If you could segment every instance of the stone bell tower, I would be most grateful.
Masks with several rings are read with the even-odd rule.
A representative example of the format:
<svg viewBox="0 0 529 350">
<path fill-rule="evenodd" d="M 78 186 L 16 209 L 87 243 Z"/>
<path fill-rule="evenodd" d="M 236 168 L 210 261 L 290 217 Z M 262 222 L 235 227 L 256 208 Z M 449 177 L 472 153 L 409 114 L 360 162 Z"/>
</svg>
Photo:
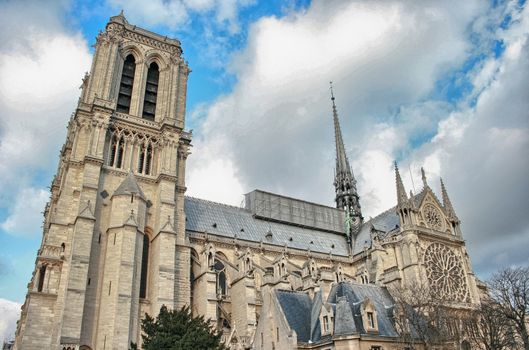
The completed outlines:
<svg viewBox="0 0 529 350">
<path fill-rule="evenodd" d="M 187 79 L 190 69 L 183 59 L 180 41 L 158 35 L 129 24 L 122 14 L 111 18 L 104 31 L 97 36 L 91 72 L 84 77 L 78 106 L 68 125 L 67 139 L 61 151 L 58 169 L 52 183 L 50 200 L 46 207 L 43 237 L 17 329 L 15 349 L 127 349 L 131 342 L 140 343 L 140 320 L 146 312 L 155 316 L 163 303 L 173 309 L 190 302 L 189 271 L 190 251 L 185 239 L 184 196 L 185 188 L 185 166 L 192 135 L 184 130 Z"/>
</svg>

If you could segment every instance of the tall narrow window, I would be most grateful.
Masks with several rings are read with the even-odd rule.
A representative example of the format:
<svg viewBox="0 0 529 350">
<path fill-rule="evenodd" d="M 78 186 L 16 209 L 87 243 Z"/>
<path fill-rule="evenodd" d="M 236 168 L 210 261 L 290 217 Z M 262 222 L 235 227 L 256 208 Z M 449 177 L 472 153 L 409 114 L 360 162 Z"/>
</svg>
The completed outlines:
<svg viewBox="0 0 529 350">
<path fill-rule="evenodd" d="M 375 329 L 374 316 L 372 312 L 371 312 L 367 312 L 368 323 L 369 327 L 373 329 L 374 327 Z"/>
<path fill-rule="evenodd" d="M 151 174 L 152 158 L 153 155 L 152 146 L 153 145 L 149 144 L 146 150 L 145 170 L 145 174 L 149 175 Z"/>
<path fill-rule="evenodd" d="M 130 112 L 130 108 L 134 77 L 136 65 L 134 55 L 128 55 L 124 62 L 119 91 L 117 106 L 116 110 L 119 112 L 128 113 Z"/>
<path fill-rule="evenodd" d="M 138 158 L 138 173 L 143 173 L 145 157 L 145 146 L 146 145 L 142 144 L 140 146 Z"/>
<path fill-rule="evenodd" d="M 111 141 L 111 146 L 109 152 L 110 153 L 109 164 L 110 166 L 114 166 L 115 159 L 116 155 L 118 141 L 116 135 L 113 135 Z"/>
<path fill-rule="evenodd" d="M 124 142 L 123 137 L 120 137 L 117 147 L 117 155 L 114 166 L 117 168 L 121 168 L 122 167 L 124 148 Z"/>
<path fill-rule="evenodd" d="M 215 272 L 217 273 L 216 290 L 217 296 L 222 297 L 226 295 L 226 278 L 225 267 L 223 263 L 219 260 L 215 259 L 214 268 Z"/>
<path fill-rule="evenodd" d="M 123 161 L 124 145 L 124 140 L 123 136 L 118 136 L 114 135 L 111 140 L 111 146 L 109 151 L 110 155 L 109 160 L 109 165 L 117 168 L 121 168 L 122 166 Z"/>
<path fill-rule="evenodd" d="M 143 240 L 143 250 L 142 255 L 141 270 L 140 289 L 140 293 L 139 297 L 142 298 L 146 298 L 147 273 L 148 269 L 149 242 L 149 237 L 146 235 L 144 235 Z"/>
<path fill-rule="evenodd" d="M 150 64 L 148 71 L 147 78 L 142 118 L 150 120 L 154 120 L 155 116 L 156 104 L 158 87 L 159 75 L 159 66 L 154 62 Z"/>
<path fill-rule="evenodd" d="M 42 265 L 39 270 L 39 276 L 37 292 L 42 292 L 44 284 L 44 282 L 46 271 L 46 265 Z"/>
</svg>

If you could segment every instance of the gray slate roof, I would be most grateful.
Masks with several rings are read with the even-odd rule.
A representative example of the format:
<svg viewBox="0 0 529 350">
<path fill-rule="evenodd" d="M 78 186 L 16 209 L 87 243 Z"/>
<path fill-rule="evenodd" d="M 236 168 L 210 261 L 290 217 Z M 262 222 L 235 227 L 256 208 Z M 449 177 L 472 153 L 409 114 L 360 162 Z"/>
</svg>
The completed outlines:
<svg viewBox="0 0 529 350">
<path fill-rule="evenodd" d="M 349 256 L 348 245 L 345 235 L 321 230 L 313 227 L 302 227 L 284 222 L 269 221 L 255 216 L 251 210 L 185 196 L 186 230 L 197 232 L 208 232 L 208 234 L 240 239 L 255 242 L 260 242 L 302 250 L 310 249 L 312 251 L 326 254 L 331 253 L 338 256 Z M 353 255 L 362 252 L 365 246 L 371 247 L 371 230 L 375 229 L 385 237 L 398 227 L 400 220 L 395 207 L 394 207 L 363 223 L 353 248 Z M 422 191 L 412 198 L 418 206 L 426 191 Z M 268 232 L 272 233 L 271 237 L 267 237 Z"/>
<path fill-rule="evenodd" d="M 137 195 L 145 200 L 145 196 L 142 191 L 138 184 L 134 175 L 131 171 L 118 187 L 114 193 L 114 195 L 133 194 Z"/>
<path fill-rule="evenodd" d="M 365 299 L 369 299 L 373 303 L 376 310 L 378 329 L 378 336 L 387 337 L 394 337 L 398 336 L 392 321 L 394 306 L 394 301 L 385 287 L 360 284 L 348 281 L 335 284 L 329 294 L 327 301 L 335 311 L 334 326 L 334 335 L 366 334 L 361 315 L 361 306 Z M 311 341 L 315 343 L 322 340 L 321 327 L 319 320 L 321 309 L 324 305 L 321 298 L 321 292 L 316 293 L 312 301 L 306 292 L 280 290 L 276 290 L 275 295 L 291 329 L 297 332 L 297 341 L 302 342 Z"/>
<path fill-rule="evenodd" d="M 311 333 L 311 317 L 312 301 L 307 293 L 282 290 L 276 290 L 275 293 L 284 314 L 291 329 L 296 332 L 298 341 L 305 342 L 309 341 Z"/>
<path fill-rule="evenodd" d="M 236 234 L 237 239 L 258 242 L 262 241 L 269 244 L 303 250 L 310 249 L 311 251 L 340 256 L 348 256 L 348 244 L 345 236 L 312 228 L 307 228 L 281 223 L 262 220 L 254 217 L 250 211 L 246 209 L 185 196 L 186 231 L 209 232 L 207 234 L 233 238 Z M 269 231 L 273 234 L 270 238 L 266 236 Z"/>
<path fill-rule="evenodd" d="M 394 207 L 365 222 L 364 222 L 356 239 L 356 242 L 353 251 L 353 255 L 361 252 L 365 246 L 371 247 L 371 229 L 373 228 L 378 231 L 384 232 L 386 234 L 396 228 L 400 224 L 400 220 L 398 215 L 396 212 L 396 207 Z"/>
<path fill-rule="evenodd" d="M 352 282 L 341 282 L 333 287 L 328 298 L 329 303 L 337 304 L 341 309 L 341 313 L 336 315 L 335 320 L 335 324 L 339 324 L 339 333 L 336 331 L 337 334 L 343 334 L 366 333 L 362 320 L 361 313 L 361 304 L 367 298 L 372 301 L 376 309 L 378 326 L 378 335 L 394 337 L 398 336 L 392 321 L 394 301 L 385 287 L 370 285 L 360 284 Z M 351 321 L 344 298 L 347 302 L 354 320 L 354 325 Z"/>
</svg>

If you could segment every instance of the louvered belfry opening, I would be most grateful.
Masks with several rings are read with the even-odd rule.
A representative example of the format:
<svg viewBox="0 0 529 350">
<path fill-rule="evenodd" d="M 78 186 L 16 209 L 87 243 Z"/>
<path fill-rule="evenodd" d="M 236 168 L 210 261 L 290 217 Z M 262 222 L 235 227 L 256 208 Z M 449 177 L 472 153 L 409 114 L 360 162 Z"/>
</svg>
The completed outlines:
<svg viewBox="0 0 529 350">
<path fill-rule="evenodd" d="M 133 84 L 136 65 L 134 55 L 128 55 L 124 62 L 121 80 L 118 98 L 116 111 L 129 114 L 130 110 L 131 98 L 132 94 Z"/>
<path fill-rule="evenodd" d="M 159 73 L 159 66 L 154 62 L 150 64 L 148 71 L 147 78 L 142 118 L 154 121 L 155 116 L 157 93 L 158 89 Z"/>
</svg>

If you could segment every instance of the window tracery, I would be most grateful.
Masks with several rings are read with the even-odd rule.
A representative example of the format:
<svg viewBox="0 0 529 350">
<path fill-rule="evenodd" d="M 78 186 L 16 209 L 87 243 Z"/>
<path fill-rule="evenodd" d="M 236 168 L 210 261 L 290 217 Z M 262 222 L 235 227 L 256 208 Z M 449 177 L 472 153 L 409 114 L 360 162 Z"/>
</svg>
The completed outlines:
<svg viewBox="0 0 529 350">
<path fill-rule="evenodd" d="M 443 226 L 442 220 L 442 216 L 438 209 L 433 205 L 431 204 L 426 204 L 423 209 L 423 214 L 427 225 L 432 228 L 438 230 L 442 230 Z"/>
<path fill-rule="evenodd" d="M 427 277 L 431 288 L 445 300 L 456 301 L 464 301 L 467 294 L 467 284 L 461 258 L 457 255 L 446 245 L 439 243 L 432 243 L 426 250 L 424 254 L 424 261 Z"/>
</svg>

